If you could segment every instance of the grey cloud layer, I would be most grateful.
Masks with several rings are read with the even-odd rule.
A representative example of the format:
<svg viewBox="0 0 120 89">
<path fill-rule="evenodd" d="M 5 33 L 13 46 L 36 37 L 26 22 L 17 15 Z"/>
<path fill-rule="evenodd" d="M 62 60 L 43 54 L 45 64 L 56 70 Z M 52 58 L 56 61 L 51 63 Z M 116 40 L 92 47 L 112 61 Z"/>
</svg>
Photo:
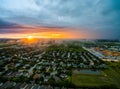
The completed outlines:
<svg viewBox="0 0 120 89">
<path fill-rule="evenodd" d="M 115 33 L 118 32 L 120 33 L 120 26 L 119 28 L 120 22 L 120 0 L 1 0 L 0 7 L 0 11 L 5 12 L 0 15 L 0 18 L 5 19 L 9 21 L 12 21 L 19 24 L 30 24 L 40 26 L 38 25 L 55 26 L 60 26 L 77 27 L 88 28 L 90 32 L 91 31 L 96 31 L 96 33 L 100 33 L 104 35 L 104 33 L 109 31 L 111 33 L 107 35 L 114 33 L 116 34 L 116 37 L 120 37 L 120 35 Z M 13 4 L 14 2 L 14 6 Z M 110 37 L 109 35 L 108 37 Z"/>
</svg>

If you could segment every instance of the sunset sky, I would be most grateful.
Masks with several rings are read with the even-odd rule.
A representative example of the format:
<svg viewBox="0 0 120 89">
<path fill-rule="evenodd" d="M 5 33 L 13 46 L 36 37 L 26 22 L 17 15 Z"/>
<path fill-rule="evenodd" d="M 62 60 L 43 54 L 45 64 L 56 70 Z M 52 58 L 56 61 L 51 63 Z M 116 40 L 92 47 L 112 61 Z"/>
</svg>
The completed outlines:
<svg viewBox="0 0 120 89">
<path fill-rule="evenodd" d="M 0 38 L 25 38 L 29 36 L 35 37 L 38 38 L 73 38 L 100 39 L 120 39 L 120 0 L 0 0 Z"/>
</svg>

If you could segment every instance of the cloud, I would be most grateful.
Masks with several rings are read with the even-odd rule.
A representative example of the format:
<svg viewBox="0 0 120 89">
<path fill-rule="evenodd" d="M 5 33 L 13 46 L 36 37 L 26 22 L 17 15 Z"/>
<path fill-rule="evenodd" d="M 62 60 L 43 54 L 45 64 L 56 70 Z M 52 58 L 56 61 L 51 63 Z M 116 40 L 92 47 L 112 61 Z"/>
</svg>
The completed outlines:
<svg viewBox="0 0 120 89">
<path fill-rule="evenodd" d="M 111 33 L 118 34 L 116 37 L 119 37 L 120 29 L 120 16 L 119 18 L 120 12 L 120 0 L 78 0 L 1 0 L 0 7 L 0 12 L 4 12 L 1 14 L 0 13 L 0 18 L 1 18 L 8 21 L 19 24 L 24 25 L 24 24 L 38 26 L 54 26 L 70 27 L 85 28 L 85 29 L 101 36 L 101 38 L 103 34 L 104 35 L 106 34 L 104 33 L 109 31 L 110 34 L 107 34 L 106 38 L 111 37 Z"/>
<path fill-rule="evenodd" d="M 0 34 L 13 34 L 13 33 L 17 34 L 15 33 L 20 34 L 32 33 L 47 32 L 59 32 L 63 30 L 64 30 L 64 31 L 68 29 L 69 28 L 60 27 L 46 26 L 37 26 L 33 27 L 35 26 L 25 25 L 21 25 L 14 23 L 10 23 L 12 22 L 5 21 L 1 19 L 0 20 Z"/>
</svg>

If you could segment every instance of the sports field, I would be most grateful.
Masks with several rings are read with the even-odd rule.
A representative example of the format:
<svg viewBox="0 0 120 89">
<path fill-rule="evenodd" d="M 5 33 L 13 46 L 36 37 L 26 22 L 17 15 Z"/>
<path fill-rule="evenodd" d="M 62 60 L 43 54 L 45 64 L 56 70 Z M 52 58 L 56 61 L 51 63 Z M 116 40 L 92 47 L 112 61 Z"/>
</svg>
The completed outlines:
<svg viewBox="0 0 120 89">
<path fill-rule="evenodd" d="M 108 65 L 108 69 L 103 70 L 99 70 L 101 71 L 101 74 L 98 75 L 94 74 L 89 73 L 91 74 L 85 73 L 87 74 L 83 73 L 85 74 L 81 73 L 78 73 L 74 71 L 73 72 L 72 78 L 72 82 L 75 86 L 80 87 L 112 87 L 116 89 L 116 87 L 119 89 L 120 89 L 120 84 L 119 86 L 120 82 L 120 72 L 119 67 L 120 69 L 119 63 L 107 62 L 106 64 Z"/>
</svg>

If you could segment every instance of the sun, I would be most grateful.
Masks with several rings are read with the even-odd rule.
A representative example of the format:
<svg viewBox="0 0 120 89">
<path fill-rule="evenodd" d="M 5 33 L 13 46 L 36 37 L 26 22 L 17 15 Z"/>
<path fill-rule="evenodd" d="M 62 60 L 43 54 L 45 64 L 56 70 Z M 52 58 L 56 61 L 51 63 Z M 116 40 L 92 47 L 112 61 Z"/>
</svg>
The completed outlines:
<svg viewBox="0 0 120 89">
<path fill-rule="evenodd" d="M 33 36 L 29 36 L 26 38 L 30 39 L 33 39 Z"/>
<path fill-rule="evenodd" d="M 35 43 L 37 40 L 32 36 L 27 36 L 25 40 L 25 43 Z"/>
</svg>

